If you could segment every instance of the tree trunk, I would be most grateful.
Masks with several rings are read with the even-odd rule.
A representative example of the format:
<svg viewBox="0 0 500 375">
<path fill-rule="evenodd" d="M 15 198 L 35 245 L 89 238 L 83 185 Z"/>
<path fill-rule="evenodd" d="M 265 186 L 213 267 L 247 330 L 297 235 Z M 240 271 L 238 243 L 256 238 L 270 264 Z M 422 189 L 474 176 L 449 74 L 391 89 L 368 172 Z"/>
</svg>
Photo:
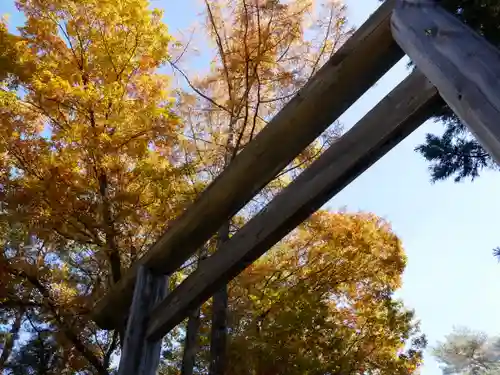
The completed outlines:
<svg viewBox="0 0 500 375">
<path fill-rule="evenodd" d="M 200 324 L 200 309 L 198 308 L 193 311 L 189 316 L 186 332 L 186 335 L 184 349 L 181 368 L 181 375 L 193 375 L 194 368 L 195 364 L 196 356 L 198 349 L 197 341 Z"/>
<path fill-rule="evenodd" d="M 0 374 L 3 374 L 6 364 L 10 356 L 15 343 L 18 337 L 24 315 L 24 309 L 20 308 L 16 313 L 15 318 L 8 337 L 6 338 L 4 343 L 2 352 L 0 356 Z"/>
<path fill-rule="evenodd" d="M 181 375 L 193 375 L 196 358 L 196 355 L 198 351 L 198 344 L 197 339 L 200 326 L 200 308 L 199 308 L 192 311 L 189 315 L 186 331 L 186 335 L 181 368 Z M 200 249 L 198 256 L 198 267 L 207 256 L 208 248 L 207 244 Z"/>
<path fill-rule="evenodd" d="M 223 375 L 225 371 L 226 363 L 227 320 L 227 314 L 228 296 L 227 285 L 225 285 L 215 293 L 213 297 L 212 312 L 211 340 L 210 347 L 210 358 L 209 375 Z M 218 231 L 218 239 L 216 252 L 221 246 L 229 237 L 229 227 L 230 223 L 229 221 Z"/>
<path fill-rule="evenodd" d="M 227 292 L 227 285 L 224 286 L 213 295 L 212 318 L 211 339 L 210 352 L 210 362 L 209 375 L 223 375 L 224 373 L 226 361 L 226 343 L 227 337 L 226 333 L 227 311 L 227 301 L 228 297 Z"/>
</svg>

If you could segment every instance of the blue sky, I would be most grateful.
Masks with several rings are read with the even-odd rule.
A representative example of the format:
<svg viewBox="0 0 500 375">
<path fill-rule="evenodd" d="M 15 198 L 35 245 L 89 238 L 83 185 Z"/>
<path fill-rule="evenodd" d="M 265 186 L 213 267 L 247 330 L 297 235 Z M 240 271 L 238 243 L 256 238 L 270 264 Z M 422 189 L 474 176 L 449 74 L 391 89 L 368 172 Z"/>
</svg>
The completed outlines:
<svg viewBox="0 0 500 375">
<path fill-rule="evenodd" d="M 456 184 L 450 181 L 430 185 L 426 162 L 412 149 L 423 141 L 426 132 L 441 131 L 441 125 L 429 122 L 421 127 L 327 204 L 330 209 L 346 208 L 352 211 L 360 210 L 373 212 L 387 219 L 402 240 L 409 259 L 404 278 L 404 285 L 399 295 L 409 307 L 414 308 L 421 321 L 422 330 L 427 334 L 431 345 L 441 339 L 456 326 L 463 325 L 492 334 L 500 334 L 500 266 L 492 256 L 492 248 L 500 245 L 500 232 L 498 228 L 498 214 L 500 210 L 500 200 L 494 196 L 500 191 L 500 172 L 486 172 L 474 182 Z M 346 128 L 351 126 L 407 75 L 408 71 L 403 60 L 396 66 L 375 86 L 360 99 L 341 119 Z M 200 8 L 198 0 L 152 0 L 153 5 L 166 9 L 165 19 L 174 33 L 191 25 Z M 379 5 L 378 0 L 348 0 L 350 23 L 359 26 Z M 13 0 L 0 0 L 0 14 L 10 13 L 11 24 L 18 24 L 21 19 L 12 6 Z M 421 375 L 437 375 L 441 373 L 436 363 L 428 354 Z"/>
</svg>

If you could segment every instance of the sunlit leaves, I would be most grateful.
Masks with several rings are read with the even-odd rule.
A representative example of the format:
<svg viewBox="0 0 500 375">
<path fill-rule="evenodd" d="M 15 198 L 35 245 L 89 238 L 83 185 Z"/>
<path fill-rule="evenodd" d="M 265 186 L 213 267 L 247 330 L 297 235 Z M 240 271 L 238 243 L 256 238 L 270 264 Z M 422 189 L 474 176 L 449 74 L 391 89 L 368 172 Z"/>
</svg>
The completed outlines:
<svg viewBox="0 0 500 375">
<path fill-rule="evenodd" d="M 109 364 L 108 354 L 116 348 L 116 340 L 98 344 L 96 328 L 88 320 L 88 310 L 109 284 L 117 281 L 130 263 L 139 257 L 194 196 L 186 175 L 190 165 L 178 155 L 183 126 L 172 109 L 173 99 L 168 77 L 157 71 L 167 61 L 171 38 L 159 10 L 151 10 L 146 0 L 19 0 L 16 4 L 26 20 L 16 36 L 9 34 L 4 24 L 0 24 L 0 122 L 0 179 L 2 210 L 1 219 L 6 228 L 16 228 L 4 233 L 9 254 L 2 260 L 5 265 L 4 276 L 21 287 L 10 284 L 0 297 L 18 305 L 29 302 L 30 314 L 38 314 L 42 325 L 47 324 L 66 358 L 62 364 L 80 372 L 86 366 L 102 373 Z M 33 244 L 30 256 L 23 249 L 23 242 L 11 243 L 11 235 L 17 231 L 30 234 Z"/>
<path fill-rule="evenodd" d="M 93 303 L 131 265 L 217 174 L 221 172 L 349 36 L 343 4 L 332 0 L 317 5 L 310 1 L 205 1 L 204 32 L 211 48 L 212 63 L 207 73 L 196 78 L 187 75 L 189 90 L 172 93 L 168 78 L 158 71 L 167 60 L 177 72 L 185 73 L 183 56 L 168 56 L 172 41 L 159 11 L 151 10 L 146 0 L 20 0 L 16 3 L 27 19 L 17 36 L 9 34 L 5 25 L 0 24 L 0 190 L 3 251 L 0 261 L 0 302 L 7 311 L 0 319 L 9 324 L 20 314 L 29 340 L 12 356 L 33 373 L 49 367 L 60 374 L 82 372 L 106 374 L 118 341 L 118 334 L 100 332 L 88 318 Z M 230 285 L 230 374 L 312 374 L 411 373 L 420 361 L 421 345 L 404 352 L 404 344 L 417 332 L 412 314 L 392 298 L 392 292 L 399 287 L 405 260 L 399 241 L 379 219 L 368 215 L 345 215 L 320 212 L 284 240 L 265 257 L 249 268 Z M 329 133 L 311 145 L 256 198 L 253 209 L 259 209 L 340 134 L 336 123 Z M 206 365 L 209 326 L 203 324 L 200 331 L 200 370 Z M 173 331 L 166 359 L 175 360 L 181 331 Z M 242 226 L 252 211 L 233 218 L 233 226 Z M 33 365 L 33 353 L 46 353 Z M 202 318 L 206 320 L 209 306 L 202 306 Z M 188 49 L 192 46 L 175 43 L 175 47 Z"/>
<path fill-rule="evenodd" d="M 230 284 L 227 374 L 321 374 L 397 374 L 406 375 L 415 373 L 421 362 L 425 340 L 420 334 L 413 312 L 392 296 L 400 286 L 406 259 L 399 240 L 384 221 L 373 215 L 363 214 L 337 214 L 320 211 L 289 235 L 265 255 L 249 267 Z M 201 350 L 197 366 L 199 373 L 204 373 L 207 359 L 207 327 L 206 314 L 209 309 L 205 306 L 202 310 L 202 325 L 199 343 Z M 164 373 L 174 373 L 177 365 L 174 348 L 164 366 Z"/>
<path fill-rule="evenodd" d="M 276 248 L 244 272 L 232 286 L 232 307 L 231 368 L 236 373 L 279 373 L 296 374 L 359 373 L 362 367 L 365 372 L 404 373 L 407 366 L 416 366 L 421 358 L 417 353 L 406 360 L 398 355 L 403 343 L 414 333 L 413 314 L 391 298 L 392 294 L 399 286 L 405 260 L 399 241 L 378 218 L 368 215 L 335 214 L 320 212 L 293 233 Z M 248 348 L 242 356 L 244 346 Z"/>
<path fill-rule="evenodd" d="M 198 175 L 202 178 L 213 179 L 266 125 L 347 38 L 352 30 L 345 25 L 345 6 L 339 1 L 328 0 L 315 4 L 311 1 L 262 1 L 219 0 L 204 2 L 203 20 L 199 28 L 206 33 L 200 38 L 211 59 L 210 72 L 195 76 L 189 73 L 187 57 L 195 42 L 187 42 L 172 64 L 175 73 L 180 72 L 190 89 L 179 93 L 178 110 L 187 125 L 187 139 L 184 146 L 192 159 L 199 161 Z M 339 124 L 334 124 L 331 131 L 307 149 L 265 189 L 256 206 L 260 207 L 277 191 L 285 185 L 322 152 L 325 142 L 331 141 L 331 136 L 339 134 Z"/>
<path fill-rule="evenodd" d="M 68 239 L 105 247 L 109 236 L 121 237 L 120 225 L 125 226 L 127 242 L 132 236 L 143 242 L 140 231 L 147 230 L 147 223 L 165 222 L 175 214 L 174 201 L 190 200 L 185 197 L 173 199 L 182 189 L 183 161 L 173 158 L 181 129 L 178 119 L 172 112 L 167 77 L 156 72 L 166 60 L 170 37 L 158 11 L 149 10 L 147 1 L 24 1 L 18 1 L 18 7 L 26 15 L 26 23 L 20 30 L 20 39 L 11 45 L 18 55 L 17 66 L 27 68 L 17 76 L 18 88 L 14 91 L 6 89 L 2 91 L 2 146 L 6 153 L 8 164 L 4 167 L 17 172 L 4 182 L 7 208 L 22 205 L 22 214 L 15 219 L 29 222 L 40 238 L 52 237 L 55 233 Z M 131 242 L 124 250 L 139 245 Z"/>
</svg>

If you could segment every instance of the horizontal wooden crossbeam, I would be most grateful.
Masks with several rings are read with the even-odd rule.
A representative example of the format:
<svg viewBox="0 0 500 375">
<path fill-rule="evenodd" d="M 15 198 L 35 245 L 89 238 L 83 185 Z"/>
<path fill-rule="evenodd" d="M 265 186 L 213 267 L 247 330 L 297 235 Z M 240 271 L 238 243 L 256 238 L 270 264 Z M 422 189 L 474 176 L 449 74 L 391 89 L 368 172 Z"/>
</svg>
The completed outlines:
<svg viewBox="0 0 500 375">
<path fill-rule="evenodd" d="M 190 310 L 196 308 L 209 298 L 218 288 L 227 283 L 281 239 L 392 148 L 435 113 L 436 108 L 443 104 L 434 86 L 420 72 L 415 71 L 398 86 L 351 129 L 330 147 L 327 151 L 288 186 L 261 212 L 253 218 L 214 254 L 207 259 L 162 302 L 152 312 L 147 333 L 149 339 L 157 339 L 163 336 L 185 318 Z"/>
<path fill-rule="evenodd" d="M 138 266 L 143 265 L 157 273 L 170 274 L 179 267 L 218 230 L 221 225 L 235 214 L 305 148 L 330 125 L 404 55 L 402 51 L 392 37 L 390 29 L 390 16 L 396 0 L 387 0 L 367 21 L 314 76 L 215 180 L 151 248 L 97 304 L 91 316 L 101 327 L 110 329 L 121 325 L 131 303 Z M 356 147 L 357 140 L 352 139 L 352 148 Z M 346 159 L 351 149 L 346 149 Z"/>
</svg>

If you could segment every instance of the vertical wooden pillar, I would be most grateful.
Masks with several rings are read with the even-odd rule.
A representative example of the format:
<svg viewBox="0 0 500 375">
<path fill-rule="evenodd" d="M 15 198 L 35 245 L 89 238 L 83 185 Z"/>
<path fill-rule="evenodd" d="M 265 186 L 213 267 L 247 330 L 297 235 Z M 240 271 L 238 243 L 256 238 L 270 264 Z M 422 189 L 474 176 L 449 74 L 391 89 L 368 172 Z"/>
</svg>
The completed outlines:
<svg viewBox="0 0 500 375">
<path fill-rule="evenodd" d="M 500 162 L 500 51 L 463 23 L 432 0 L 399 0 L 392 14 L 391 25 L 394 39 L 420 69 L 437 88 L 442 97 L 468 127 L 478 140 L 499 164 Z"/>
<path fill-rule="evenodd" d="M 146 334 L 150 313 L 154 307 L 166 297 L 168 278 L 162 275 L 154 275 L 150 270 L 141 265 L 138 270 L 137 280 L 135 286 L 132 303 L 129 314 L 120 361 L 118 375 L 155 375 L 159 364 L 162 339 L 150 340 L 146 339 Z"/>
</svg>

